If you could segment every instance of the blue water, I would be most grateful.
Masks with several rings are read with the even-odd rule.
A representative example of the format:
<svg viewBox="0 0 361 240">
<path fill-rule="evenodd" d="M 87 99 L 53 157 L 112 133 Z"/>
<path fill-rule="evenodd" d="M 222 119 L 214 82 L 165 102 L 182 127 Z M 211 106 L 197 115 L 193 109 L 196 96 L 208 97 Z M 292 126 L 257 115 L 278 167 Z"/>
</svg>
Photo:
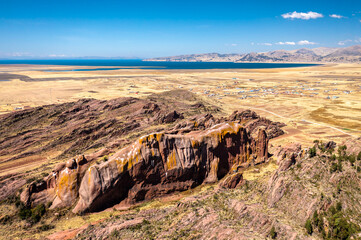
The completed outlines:
<svg viewBox="0 0 361 240">
<path fill-rule="evenodd" d="M 104 66 L 111 67 L 113 66 L 118 68 L 108 68 L 86 69 L 74 69 L 69 71 L 90 71 L 105 70 L 128 69 L 199 69 L 254 69 L 277 68 L 303 67 L 320 65 L 318 64 L 309 64 L 287 63 L 244 63 L 222 62 L 152 62 L 137 60 L 113 60 L 115 59 L 107 60 L 104 59 L 100 60 L 77 60 L 74 59 L 70 60 L 0 60 L 0 64 L 24 64 L 47 65 L 55 65 L 78 66 Z"/>
</svg>

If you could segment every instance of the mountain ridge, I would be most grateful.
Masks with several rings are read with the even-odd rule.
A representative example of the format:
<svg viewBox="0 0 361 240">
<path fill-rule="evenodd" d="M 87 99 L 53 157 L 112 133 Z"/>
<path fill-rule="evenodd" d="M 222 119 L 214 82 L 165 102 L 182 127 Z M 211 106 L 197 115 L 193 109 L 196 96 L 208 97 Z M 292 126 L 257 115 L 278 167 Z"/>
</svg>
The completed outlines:
<svg viewBox="0 0 361 240">
<path fill-rule="evenodd" d="M 253 52 L 241 54 L 234 53 L 230 54 L 211 53 L 183 55 L 164 57 L 144 59 L 143 61 L 160 61 L 183 62 L 234 62 L 238 63 L 245 62 L 318 62 L 316 63 L 325 62 L 343 62 L 347 63 L 354 62 L 361 62 L 361 44 L 343 48 L 333 48 L 321 47 L 312 49 L 304 48 L 293 50 L 277 50 L 266 52 L 258 52 L 260 53 Z"/>
</svg>

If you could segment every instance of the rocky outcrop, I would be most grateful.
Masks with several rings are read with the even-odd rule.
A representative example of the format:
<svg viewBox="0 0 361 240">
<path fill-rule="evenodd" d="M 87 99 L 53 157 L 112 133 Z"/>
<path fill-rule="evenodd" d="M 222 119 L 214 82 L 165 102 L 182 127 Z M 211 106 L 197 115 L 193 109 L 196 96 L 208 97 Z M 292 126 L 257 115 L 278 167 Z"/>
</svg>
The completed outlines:
<svg viewBox="0 0 361 240">
<path fill-rule="evenodd" d="M 230 172 L 266 161 L 268 157 L 268 138 L 265 130 L 259 129 L 256 137 L 252 137 L 248 131 L 238 122 L 226 122 L 214 124 L 211 116 L 207 116 L 203 119 L 206 126 L 213 125 L 202 130 L 191 131 L 187 133 L 179 134 L 164 132 L 150 134 L 142 137 L 132 144 L 120 150 L 110 157 L 108 161 L 96 164 L 90 160 L 97 158 L 80 156 L 65 163 L 58 164 L 50 175 L 40 182 L 31 184 L 21 195 L 21 200 L 29 205 L 44 202 L 53 201 L 52 208 L 71 206 L 79 199 L 73 212 L 97 211 L 114 205 L 122 201 L 129 203 L 146 200 L 172 192 L 187 190 L 203 183 L 213 183 L 222 178 Z M 242 175 L 235 174 L 224 187 L 234 187 L 243 183 Z"/>
<path fill-rule="evenodd" d="M 71 205 L 75 201 L 78 196 L 79 181 L 83 175 L 87 166 L 88 160 L 82 155 L 69 160 L 65 163 L 59 163 L 47 177 L 40 181 L 31 183 L 29 187 L 24 190 L 20 196 L 20 200 L 24 202 L 27 205 L 48 202 L 53 202 L 52 207 L 61 207 Z"/>
<path fill-rule="evenodd" d="M 244 181 L 242 173 L 238 172 L 234 174 L 232 174 L 228 176 L 219 184 L 221 186 L 219 187 L 231 189 L 244 185 L 242 184 L 245 184 L 245 179 Z"/>
<path fill-rule="evenodd" d="M 143 200 L 148 200 L 167 193 L 189 189 L 203 183 L 210 183 L 215 182 L 222 178 L 235 166 L 245 167 L 257 160 L 257 162 L 265 161 L 268 157 L 266 152 L 268 140 L 264 131 L 260 130 L 259 139 L 255 140 L 249 137 L 245 128 L 236 123 L 224 123 L 199 132 L 194 132 L 184 135 L 177 135 L 158 133 L 145 136 L 138 141 L 114 154 L 108 162 L 92 166 L 87 170 L 81 182 L 79 190 L 79 200 L 73 212 L 96 211 L 125 200 L 131 203 Z"/>
</svg>

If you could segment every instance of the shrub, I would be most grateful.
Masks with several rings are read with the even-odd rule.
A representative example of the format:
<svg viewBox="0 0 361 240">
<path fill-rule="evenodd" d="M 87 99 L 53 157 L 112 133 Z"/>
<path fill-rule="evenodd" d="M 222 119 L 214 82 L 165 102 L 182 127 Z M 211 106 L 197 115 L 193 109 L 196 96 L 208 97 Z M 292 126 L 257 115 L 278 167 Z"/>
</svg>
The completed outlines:
<svg viewBox="0 0 361 240">
<path fill-rule="evenodd" d="M 32 214 L 31 209 L 30 209 L 27 207 L 22 203 L 20 203 L 19 206 L 18 212 L 18 216 L 23 220 L 30 218 Z"/>
<path fill-rule="evenodd" d="M 316 156 L 316 152 L 317 154 L 315 146 L 309 149 L 309 157 L 311 158 L 315 156 Z"/>
<path fill-rule="evenodd" d="M 23 220 L 28 219 L 33 223 L 39 222 L 41 218 L 45 213 L 46 211 L 45 206 L 44 204 L 40 204 L 34 208 L 32 209 L 26 206 L 22 203 L 21 203 L 18 208 L 18 213 L 19 217 Z"/>
<path fill-rule="evenodd" d="M 277 231 L 276 233 L 275 228 L 273 225 L 272 227 L 269 234 L 271 238 L 272 239 L 276 239 L 277 237 Z"/>
<path fill-rule="evenodd" d="M 311 235 L 313 232 L 313 228 L 310 220 L 308 219 L 305 224 L 305 228 L 306 228 L 308 234 Z"/>
<path fill-rule="evenodd" d="M 319 224 L 319 217 L 317 211 L 315 211 L 313 215 L 313 219 L 312 222 L 314 226 L 318 226 Z"/>
<path fill-rule="evenodd" d="M 342 209 L 342 205 L 341 202 L 337 202 L 336 206 L 336 210 L 339 211 L 343 210 Z"/>
<path fill-rule="evenodd" d="M 34 223 L 39 222 L 41 218 L 45 213 L 46 211 L 45 206 L 44 204 L 40 204 L 38 205 L 34 208 L 31 211 L 31 219 Z"/>
<path fill-rule="evenodd" d="M 37 228 L 37 229 L 41 231 L 47 231 L 52 229 L 56 227 L 55 226 L 50 224 L 45 224 L 40 226 Z"/>
<path fill-rule="evenodd" d="M 335 163 L 333 162 L 330 167 L 330 173 L 336 172 L 337 171 L 341 172 L 342 170 L 342 163 L 340 159 L 339 158 L 338 163 Z"/>
</svg>

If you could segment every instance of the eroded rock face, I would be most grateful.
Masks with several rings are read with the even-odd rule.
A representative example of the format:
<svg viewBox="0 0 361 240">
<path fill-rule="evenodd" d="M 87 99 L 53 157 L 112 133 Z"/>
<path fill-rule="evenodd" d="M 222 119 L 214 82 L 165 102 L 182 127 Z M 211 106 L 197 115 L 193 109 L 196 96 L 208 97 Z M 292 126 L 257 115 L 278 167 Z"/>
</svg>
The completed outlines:
<svg viewBox="0 0 361 240">
<path fill-rule="evenodd" d="M 112 155 L 109 160 L 98 165 L 93 161 L 109 153 L 106 148 L 91 155 L 77 157 L 57 165 L 51 174 L 40 182 L 31 184 L 22 194 L 21 200 L 29 205 L 40 203 L 53 202 L 52 208 L 71 206 L 78 200 L 74 212 L 94 211 L 101 210 L 121 202 L 130 203 L 145 200 L 176 191 L 183 191 L 204 183 L 214 183 L 229 173 L 234 174 L 223 187 L 232 188 L 244 183 L 241 175 L 236 175 L 239 169 L 265 162 L 268 158 L 268 141 L 267 130 L 272 122 L 263 120 L 251 110 L 243 112 L 235 112 L 228 118 L 215 118 L 210 114 L 201 115 L 179 123 L 168 131 L 146 135 Z M 157 105 L 149 105 L 144 110 L 157 109 Z M 276 124 L 272 127 L 278 128 Z"/>
<path fill-rule="evenodd" d="M 147 135 L 141 138 L 136 142 L 113 155 L 107 162 L 89 167 L 82 180 L 79 190 L 79 200 L 73 212 L 96 211 L 112 205 L 125 199 L 130 202 L 153 199 L 153 197 L 176 191 L 182 191 L 196 186 L 202 183 L 209 183 L 217 181 L 224 176 L 233 168 L 237 166 L 251 164 L 251 160 L 257 159 L 264 162 L 267 158 L 267 146 L 268 142 L 265 132 L 260 130 L 259 139 L 255 140 L 249 137 L 246 130 L 239 123 L 223 123 L 202 131 L 194 132 L 184 135 L 177 135 L 160 133 Z"/>
</svg>

